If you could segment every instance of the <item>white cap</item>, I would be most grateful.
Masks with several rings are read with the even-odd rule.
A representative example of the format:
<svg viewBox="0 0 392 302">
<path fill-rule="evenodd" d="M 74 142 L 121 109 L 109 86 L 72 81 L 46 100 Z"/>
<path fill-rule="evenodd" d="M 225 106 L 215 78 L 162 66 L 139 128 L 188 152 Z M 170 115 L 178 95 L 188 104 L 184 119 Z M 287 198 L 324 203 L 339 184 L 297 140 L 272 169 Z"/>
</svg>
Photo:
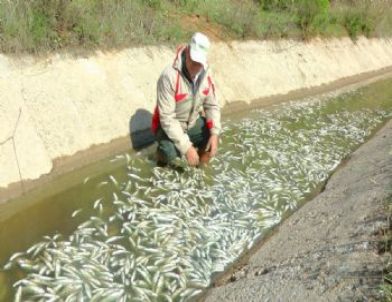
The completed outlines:
<svg viewBox="0 0 392 302">
<path fill-rule="evenodd" d="M 206 69 L 207 63 L 207 54 L 210 46 L 210 42 L 207 36 L 201 33 L 197 32 L 192 36 L 190 44 L 190 55 L 192 60 L 196 62 L 201 63 Z"/>
</svg>

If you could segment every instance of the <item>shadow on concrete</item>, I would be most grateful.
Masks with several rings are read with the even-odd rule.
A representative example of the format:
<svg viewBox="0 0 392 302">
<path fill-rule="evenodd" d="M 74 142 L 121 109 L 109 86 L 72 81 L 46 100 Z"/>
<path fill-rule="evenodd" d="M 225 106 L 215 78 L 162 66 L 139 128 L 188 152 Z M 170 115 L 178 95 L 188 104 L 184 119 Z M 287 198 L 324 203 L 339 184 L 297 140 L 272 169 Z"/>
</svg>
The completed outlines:
<svg viewBox="0 0 392 302">
<path fill-rule="evenodd" d="M 151 126 L 152 114 L 148 111 L 144 109 L 138 109 L 135 114 L 131 116 L 129 123 L 129 133 L 131 141 L 132 147 L 135 150 L 140 150 L 147 147 L 155 142 L 155 137 L 151 131 Z"/>
</svg>

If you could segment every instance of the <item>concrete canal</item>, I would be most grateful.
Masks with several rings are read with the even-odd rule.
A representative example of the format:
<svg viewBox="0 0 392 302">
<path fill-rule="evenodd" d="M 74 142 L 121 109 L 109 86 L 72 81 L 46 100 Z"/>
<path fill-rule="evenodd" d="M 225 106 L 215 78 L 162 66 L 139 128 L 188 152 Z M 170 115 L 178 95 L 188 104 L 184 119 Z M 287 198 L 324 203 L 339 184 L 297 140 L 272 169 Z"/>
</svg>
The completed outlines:
<svg viewBox="0 0 392 302">
<path fill-rule="evenodd" d="M 153 301 L 186 301 L 196 297 L 209 287 L 214 276 L 222 272 L 268 233 L 274 227 L 299 208 L 326 182 L 333 171 L 392 116 L 392 79 L 386 79 L 344 94 L 334 93 L 252 111 L 245 117 L 226 119 L 219 154 L 208 167 L 201 169 L 188 168 L 179 160 L 177 169 L 165 169 L 156 167 L 148 152 L 137 154 L 121 154 L 65 176 L 51 184 L 0 206 L 0 263 L 3 268 L 0 272 L 0 301 Z"/>
</svg>

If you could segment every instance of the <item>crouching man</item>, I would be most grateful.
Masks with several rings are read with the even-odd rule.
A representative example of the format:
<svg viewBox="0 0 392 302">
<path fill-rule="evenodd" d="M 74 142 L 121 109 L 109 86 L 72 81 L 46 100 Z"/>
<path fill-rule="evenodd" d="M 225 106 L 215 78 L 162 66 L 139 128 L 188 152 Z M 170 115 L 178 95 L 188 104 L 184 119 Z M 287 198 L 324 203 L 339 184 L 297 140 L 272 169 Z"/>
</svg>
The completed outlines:
<svg viewBox="0 0 392 302">
<path fill-rule="evenodd" d="M 157 104 L 152 121 L 152 130 L 155 134 L 158 143 L 157 158 L 157 165 L 164 166 L 171 163 L 176 157 L 185 155 L 189 166 L 197 166 L 201 164 L 207 164 L 210 159 L 216 155 L 218 147 L 218 136 L 221 128 L 220 121 L 220 108 L 215 93 L 215 88 L 207 62 L 207 55 L 210 45 L 208 38 L 204 34 L 194 33 L 189 44 L 178 48 L 174 63 L 164 69 L 158 81 L 157 88 Z"/>
</svg>

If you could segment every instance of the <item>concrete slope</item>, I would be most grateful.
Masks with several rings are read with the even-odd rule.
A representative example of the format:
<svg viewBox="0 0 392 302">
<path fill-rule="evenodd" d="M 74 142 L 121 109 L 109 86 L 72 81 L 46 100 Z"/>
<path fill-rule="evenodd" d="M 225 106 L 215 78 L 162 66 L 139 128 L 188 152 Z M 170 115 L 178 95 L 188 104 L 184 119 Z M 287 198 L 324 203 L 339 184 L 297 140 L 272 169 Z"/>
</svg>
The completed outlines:
<svg viewBox="0 0 392 302">
<path fill-rule="evenodd" d="M 167 47 L 143 47 L 107 53 L 98 52 L 89 57 L 77 57 L 65 54 L 57 54 L 41 59 L 30 57 L 12 58 L 0 54 L 0 193 L 12 184 L 24 180 L 35 179 L 52 171 L 57 159 L 73 156 L 77 153 L 97 145 L 106 144 L 118 138 L 127 137 L 132 133 L 149 128 L 151 113 L 155 105 L 156 83 L 162 69 L 173 60 L 174 50 Z M 392 41 L 388 39 L 370 39 L 360 38 L 355 44 L 348 38 L 327 40 L 314 40 L 308 43 L 287 40 L 279 41 L 256 41 L 221 43 L 213 45 L 210 61 L 213 68 L 220 104 L 226 108 L 239 108 L 231 105 L 234 101 L 243 101 L 247 103 L 260 98 L 287 93 L 291 91 L 318 86 L 356 75 L 379 70 L 392 66 Z M 83 160 L 92 160 L 91 155 Z"/>
</svg>

